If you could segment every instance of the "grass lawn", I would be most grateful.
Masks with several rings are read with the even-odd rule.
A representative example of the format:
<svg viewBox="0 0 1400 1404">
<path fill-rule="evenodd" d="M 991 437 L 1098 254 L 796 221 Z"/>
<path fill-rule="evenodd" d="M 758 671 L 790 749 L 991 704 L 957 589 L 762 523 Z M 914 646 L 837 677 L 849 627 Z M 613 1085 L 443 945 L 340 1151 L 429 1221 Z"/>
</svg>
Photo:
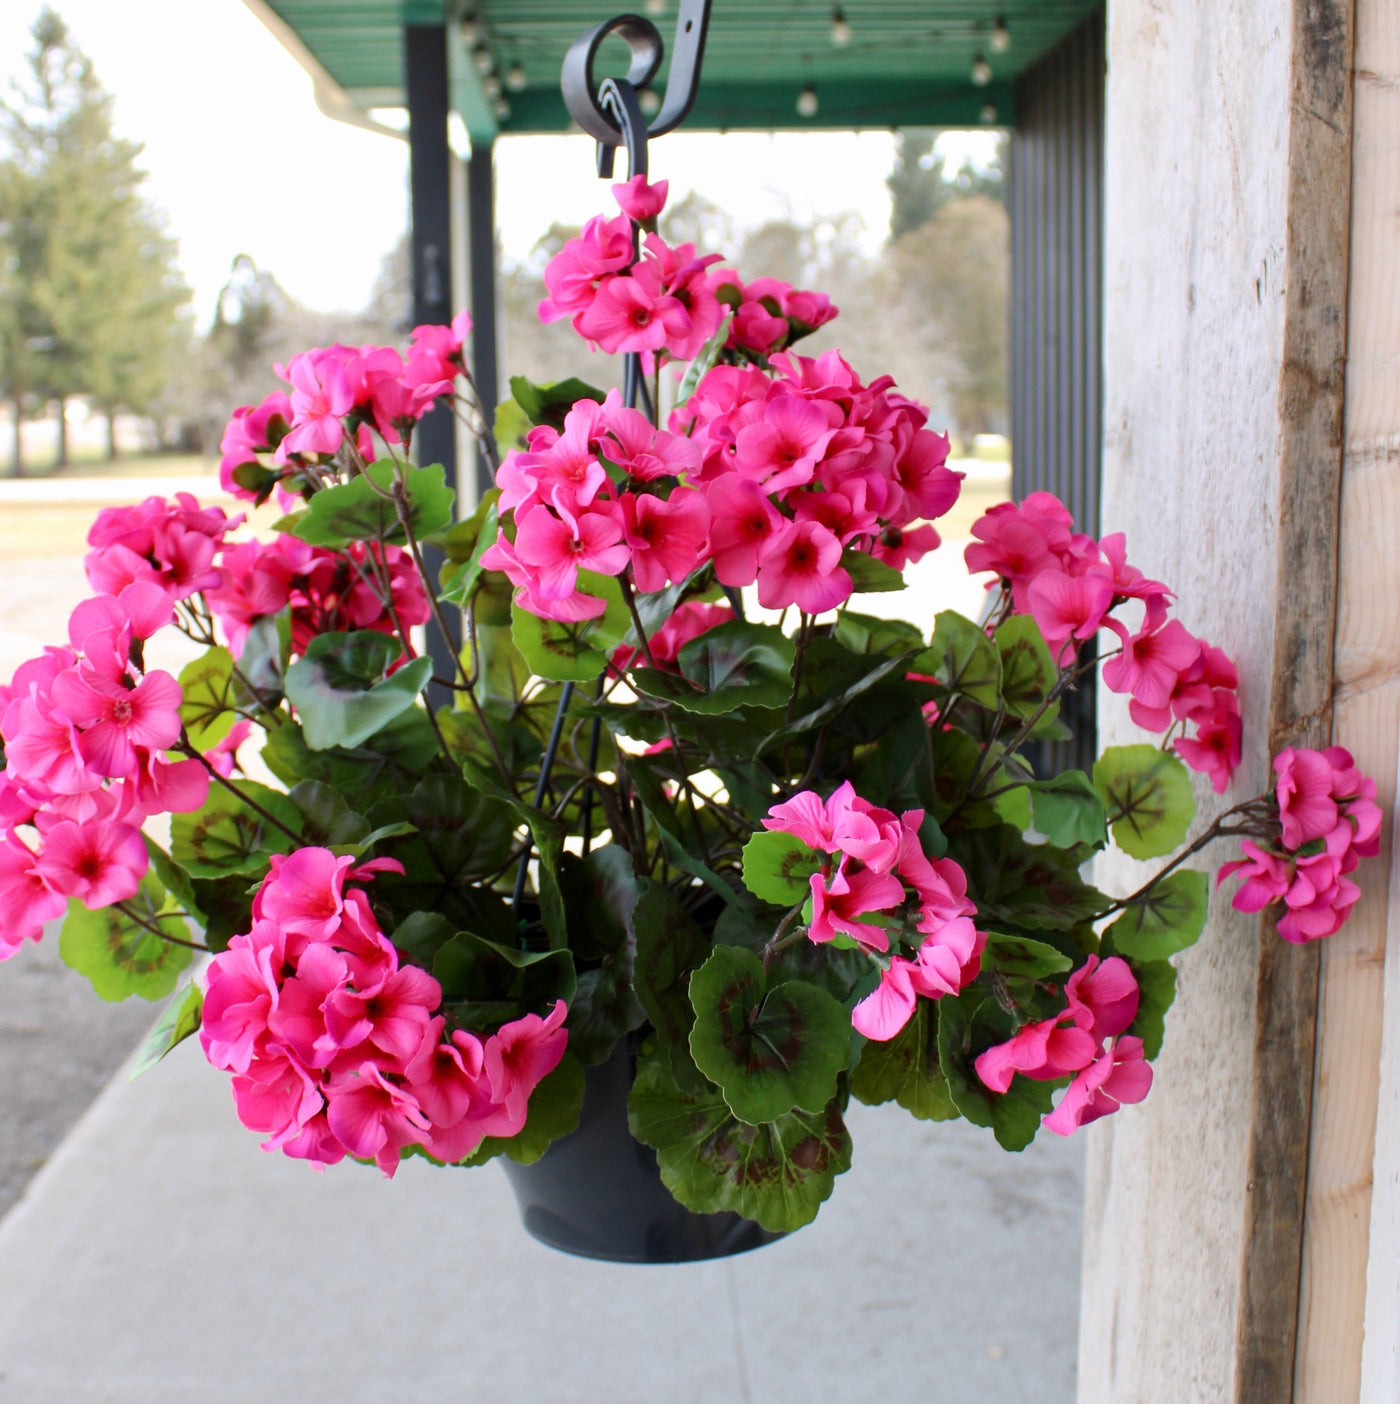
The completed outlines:
<svg viewBox="0 0 1400 1404">
<path fill-rule="evenodd" d="M 25 478 L 164 477 L 214 476 L 217 472 L 217 460 L 194 454 L 160 454 L 121 455 L 114 461 L 77 454 L 67 467 L 60 469 L 47 465 L 25 464 Z M 5 476 L 10 476 L 8 463 L 3 470 Z"/>
</svg>

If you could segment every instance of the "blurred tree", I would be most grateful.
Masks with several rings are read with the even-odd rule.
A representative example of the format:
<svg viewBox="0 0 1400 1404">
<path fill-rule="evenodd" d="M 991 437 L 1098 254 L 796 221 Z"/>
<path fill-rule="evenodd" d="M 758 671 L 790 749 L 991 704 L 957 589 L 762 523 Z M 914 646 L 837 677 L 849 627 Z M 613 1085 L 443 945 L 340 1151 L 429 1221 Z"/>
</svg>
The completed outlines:
<svg viewBox="0 0 1400 1404">
<path fill-rule="evenodd" d="M 26 73 L 0 105 L 0 234 L 8 277 L 0 287 L 6 305 L 0 312 L 0 379 L 19 416 L 30 395 L 58 401 L 59 465 L 67 463 L 65 400 L 73 394 L 90 394 L 109 419 L 109 451 L 115 451 L 110 422 L 119 407 L 143 413 L 155 400 L 182 349 L 188 346 L 188 327 L 181 314 L 190 294 L 176 267 L 176 248 L 160 215 L 140 191 L 146 174 L 135 165 L 143 146 L 114 135 L 111 100 L 59 14 L 45 6 L 33 26 Z"/>
<path fill-rule="evenodd" d="M 988 195 L 975 195 L 943 203 L 932 218 L 903 234 L 888 250 L 889 297 L 903 304 L 904 309 L 927 309 L 923 317 L 906 318 L 906 333 L 953 356 L 956 365 L 947 382 L 953 416 L 962 435 L 969 436 L 1002 428 L 1005 417 L 1007 365 L 1007 297 L 1009 254 L 1009 221 L 1004 205 Z"/>
<path fill-rule="evenodd" d="M 890 235 L 892 241 L 927 222 L 949 201 L 972 195 L 983 195 L 1003 200 L 1007 141 L 1005 134 L 1000 135 L 994 159 L 986 167 L 978 167 L 965 160 L 955 171 L 948 171 L 945 157 L 935 149 L 940 132 L 936 129 L 908 129 L 899 133 L 894 168 L 886 180 L 892 201 Z"/>
</svg>

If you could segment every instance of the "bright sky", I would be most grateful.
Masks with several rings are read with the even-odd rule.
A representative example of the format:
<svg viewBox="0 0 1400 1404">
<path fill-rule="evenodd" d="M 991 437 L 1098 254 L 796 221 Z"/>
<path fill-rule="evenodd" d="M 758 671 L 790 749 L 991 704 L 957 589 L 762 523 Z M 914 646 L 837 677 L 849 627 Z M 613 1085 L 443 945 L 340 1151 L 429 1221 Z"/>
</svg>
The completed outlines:
<svg viewBox="0 0 1400 1404">
<path fill-rule="evenodd" d="M 381 262 L 407 223 L 407 145 L 333 121 L 316 110 L 308 76 L 240 0 L 55 0 L 81 47 L 92 57 L 99 78 L 114 97 L 118 132 L 146 143 L 147 194 L 167 211 L 201 324 L 208 319 L 235 254 L 248 253 L 304 304 L 330 310 L 363 306 Z M 653 152 L 652 179 L 669 178 L 673 200 L 691 187 L 734 212 L 743 225 L 787 214 L 799 219 L 854 210 L 862 216 L 872 248 L 885 237 L 890 206 L 883 181 L 892 163 L 893 139 L 889 134 L 678 134 L 666 137 Z M 593 175 L 591 142 L 581 137 L 518 137 L 497 143 L 498 220 L 507 257 L 522 258 L 552 221 L 578 223 L 605 207 L 606 186 Z M 8 77 L 22 66 L 39 0 L 9 0 L 0 7 L 0 75 Z M 983 161 L 991 148 L 989 132 L 945 136 L 943 144 L 954 164 L 964 153 Z"/>
</svg>

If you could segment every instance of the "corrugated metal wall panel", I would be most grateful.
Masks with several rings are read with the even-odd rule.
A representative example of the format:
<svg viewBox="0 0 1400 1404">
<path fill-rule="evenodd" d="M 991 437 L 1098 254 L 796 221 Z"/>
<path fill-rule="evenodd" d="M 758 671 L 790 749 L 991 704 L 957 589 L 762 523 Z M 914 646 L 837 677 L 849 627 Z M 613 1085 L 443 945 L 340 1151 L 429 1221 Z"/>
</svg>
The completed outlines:
<svg viewBox="0 0 1400 1404">
<path fill-rule="evenodd" d="M 1017 123 L 1011 141 L 1010 182 L 1012 257 L 1010 404 L 1014 494 L 1018 499 L 1038 490 L 1051 491 L 1069 506 L 1081 531 L 1098 534 L 1102 430 L 1102 225 L 1104 97 L 1106 70 L 1104 13 L 1098 11 L 1017 81 Z M 1091 766 L 1094 752 L 1094 691 L 1092 677 L 1066 699 L 1064 718 L 1077 731 L 1076 740 L 1043 747 L 1036 766 L 1048 770 Z"/>
</svg>

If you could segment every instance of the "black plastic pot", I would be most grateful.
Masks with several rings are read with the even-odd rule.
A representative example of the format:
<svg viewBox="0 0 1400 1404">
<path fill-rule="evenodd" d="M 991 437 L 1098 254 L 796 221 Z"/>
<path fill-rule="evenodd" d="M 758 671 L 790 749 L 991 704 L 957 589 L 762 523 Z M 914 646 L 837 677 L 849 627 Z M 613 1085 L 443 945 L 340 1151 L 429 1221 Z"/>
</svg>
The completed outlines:
<svg viewBox="0 0 1400 1404">
<path fill-rule="evenodd" d="M 698 1214 L 679 1204 L 661 1182 L 655 1152 L 634 1140 L 628 1129 L 627 1100 L 635 1073 L 637 1043 L 624 1037 L 607 1063 L 586 1069 L 585 1091 L 578 1130 L 556 1141 L 538 1162 L 528 1166 L 501 1160 L 516 1197 L 526 1232 L 545 1245 L 574 1255 L 625 1263 L 679 1263 L 736 1255 L 768 1244 L 784 1236 L 734 1213 Z"/>
</svg>

